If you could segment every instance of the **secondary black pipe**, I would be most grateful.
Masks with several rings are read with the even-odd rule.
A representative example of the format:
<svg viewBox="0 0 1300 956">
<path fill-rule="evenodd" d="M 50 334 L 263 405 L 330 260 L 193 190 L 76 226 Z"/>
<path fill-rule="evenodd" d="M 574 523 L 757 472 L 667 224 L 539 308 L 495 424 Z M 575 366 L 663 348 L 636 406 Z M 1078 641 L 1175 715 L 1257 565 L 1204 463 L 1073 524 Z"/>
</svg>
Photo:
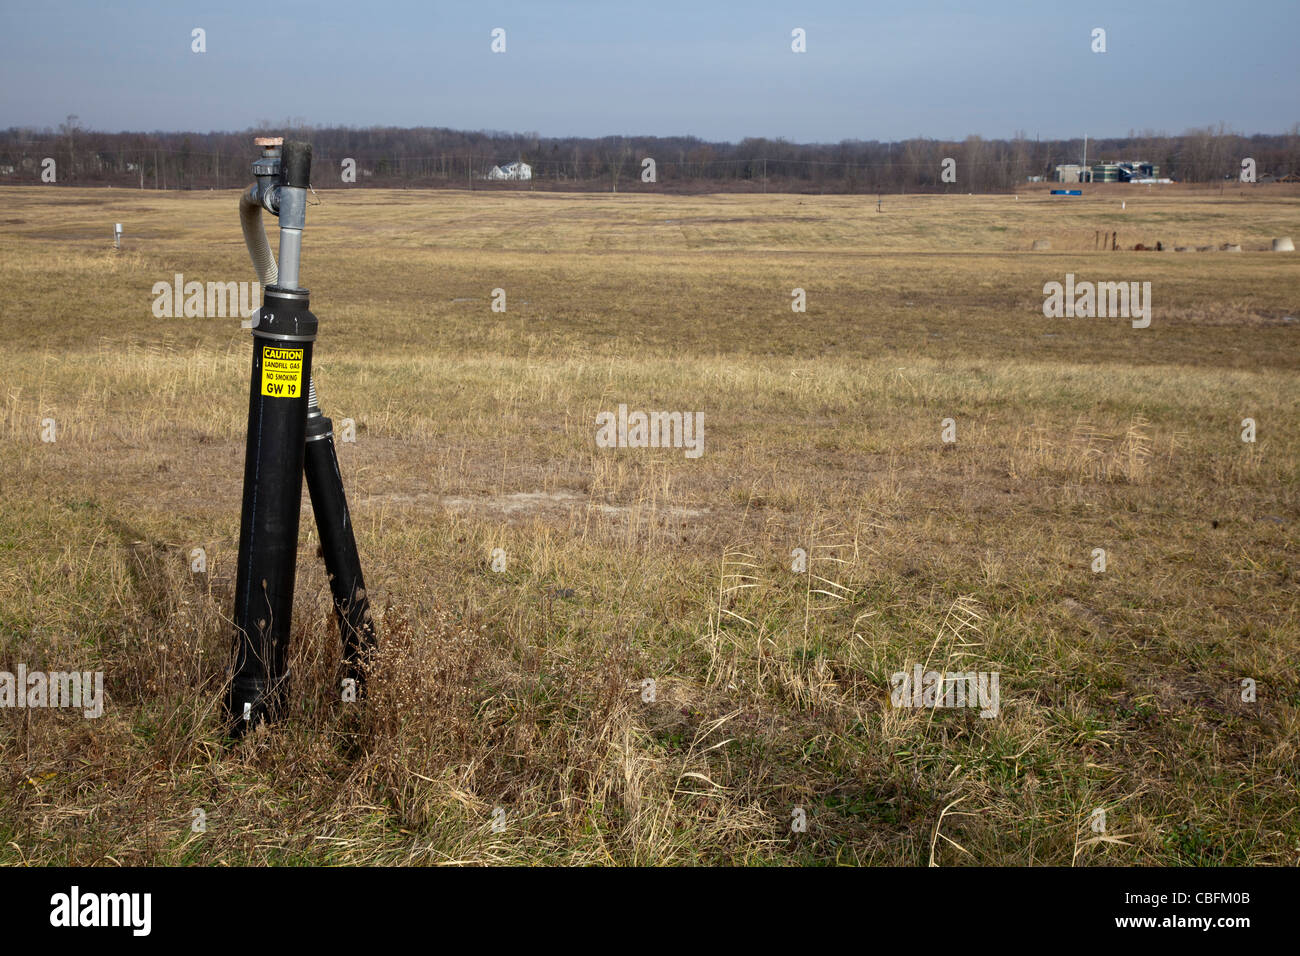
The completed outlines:
<svg viewBox="0 0 1300 956">
<path fill-rule="evenodd" d="M 322 415 L 313 399 L 308 412 L 305 465 L 307 484 L 314 513 L 343 647 L 344 676 L 353 681 L 358 700 L 363 695 L 366 673 L 377 639 L 338 462 L 330 419 Z"/>
</svg>

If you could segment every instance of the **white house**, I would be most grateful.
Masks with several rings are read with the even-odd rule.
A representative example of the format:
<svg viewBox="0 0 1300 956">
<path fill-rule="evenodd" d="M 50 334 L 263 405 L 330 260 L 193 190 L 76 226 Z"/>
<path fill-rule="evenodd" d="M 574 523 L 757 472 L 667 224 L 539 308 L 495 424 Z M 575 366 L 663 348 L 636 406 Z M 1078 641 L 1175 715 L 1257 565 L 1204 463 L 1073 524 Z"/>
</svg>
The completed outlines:
<svg viewBox="0 0 1300 956">
<path fill-rule="evenodd" d="M 532 180 L 532 167 L 528 164 L 521 161 L 515 161 L 502 166 L 494 166 L 488 173 L 486 178 L 492 180 Z"/>
</svg>

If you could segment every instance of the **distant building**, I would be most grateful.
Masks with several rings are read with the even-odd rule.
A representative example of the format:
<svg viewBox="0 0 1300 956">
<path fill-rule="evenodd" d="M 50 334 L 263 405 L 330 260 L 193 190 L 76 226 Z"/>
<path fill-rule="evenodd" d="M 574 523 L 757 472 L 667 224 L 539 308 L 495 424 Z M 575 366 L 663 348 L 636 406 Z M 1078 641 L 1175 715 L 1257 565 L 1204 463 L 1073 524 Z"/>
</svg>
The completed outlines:
<svg viewBox="0 0 1300 956">
<path fill-rule="evenodd" d="M 1118 169 L 1119 181 L 1126 182 L 1132 182 L 1142 180 L 1157 180 L 1159 176 L 1159 166 L 1152 163 L 1137 161 L 1130 162 L 1120 162 L 1116 165 Z"/>
<path fill-rule="evenodd" d="M 1055 167 L 1057 181 L 1063 183 L 1077 183 L 1140 182 L 1144 183 L 1167 182 L 1159 177 L 1159 168 L 1157 164 L 1141 161 L 1124 161 L 1120 162 L 1098 162 L 1089 167 L 1078 164 L 1059 165 Z"/>
<path fill-rule="evenodd" d="M 532 167 L 528 164 L 521 161 L 516 161 L 500 166 L 494 166 L 485 177 L 490 180 L 532 180 Z"/>
<path fill-rule="evenodd" d="M 1120 168 L 1118 164 L 1112 163 L 1098 163 L 1093 166 L 1091 172 L 1091 181 L 1095 183 L 1120 182 Z"/>
</svg>

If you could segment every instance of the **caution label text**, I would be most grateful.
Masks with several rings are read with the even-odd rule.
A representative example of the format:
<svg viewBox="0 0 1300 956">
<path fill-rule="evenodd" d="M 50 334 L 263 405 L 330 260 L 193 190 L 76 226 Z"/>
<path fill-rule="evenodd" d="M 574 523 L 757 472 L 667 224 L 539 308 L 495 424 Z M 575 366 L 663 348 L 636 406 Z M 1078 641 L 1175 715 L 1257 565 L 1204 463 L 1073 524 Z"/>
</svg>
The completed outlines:
<svg viewBox="0 0 1300 956">
<path fill-rule="evenodd" d="M 261 395 L 270 397 L 297 398 L 302 395 L 302 369 L 304 350 L 300 348 L 268 347 L 263 349 L 262 364 Z"/>
</svg>

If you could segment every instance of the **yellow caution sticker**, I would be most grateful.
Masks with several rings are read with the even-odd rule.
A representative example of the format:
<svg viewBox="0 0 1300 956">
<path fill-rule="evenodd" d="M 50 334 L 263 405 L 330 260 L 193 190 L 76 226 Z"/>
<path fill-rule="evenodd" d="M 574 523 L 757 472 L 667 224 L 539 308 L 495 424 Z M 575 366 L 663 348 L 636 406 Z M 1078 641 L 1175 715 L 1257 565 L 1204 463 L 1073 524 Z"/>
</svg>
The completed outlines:
<svg viewBox="0 0 1300 956">
<path fill-rule="evenodd" d="M 266 346 L 263 350 L 261 395 L 271 397 L 298 398 L 303 394 L 302 371 L 304 348 L 287 348 Z"/>
</svg>

